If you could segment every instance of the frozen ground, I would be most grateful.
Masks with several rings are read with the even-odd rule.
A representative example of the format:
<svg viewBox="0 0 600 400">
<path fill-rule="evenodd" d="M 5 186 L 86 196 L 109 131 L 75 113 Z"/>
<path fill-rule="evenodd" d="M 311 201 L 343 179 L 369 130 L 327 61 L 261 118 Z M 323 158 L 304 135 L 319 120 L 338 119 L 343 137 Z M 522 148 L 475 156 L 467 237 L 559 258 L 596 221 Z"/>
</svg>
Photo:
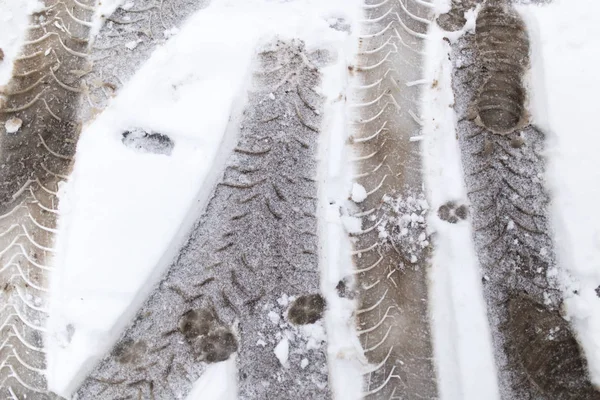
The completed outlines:
<svg viewBox="0 0 600 400">
<path fill-rule="evenodd" d="M 339 296 L 335 288 L 352 269 L 347 231 L 356 231 L 356 221 L 340 216 L 352 189 L 347 146 L 349 110 L 343 100 L 348 86 L 347 65 L 353 63 L 361 8 L 358 1 L 337 0 L 253 1 L 216 0 L 207 8 L 200 11 L 125 84 L 101 115 L 84 130 L 78 147 L 74 173 L 61 195 L 61 219 L 47 344 L 50 364 L 49 383 L 54 390 L 67 395 L 114 342 L 178 250 L 180 244 L 198 215 L 193 210 L 202 209 L 217 177 L 213 174 L 233 146 L 233 136 L 226 128 L 245 90 L 253 53 L 260 40 L 277 32 L 285 38 L 302 37 L 312 47 L 336 48 L 337 60 L 323 71 L 321 87 L 324 98 L 320 159 L 324 161 L 317 174 L 320 192 L 319 225 L 322 232 L 321 287 L 328 302 L 327 320 L 329 373 L 335 399 L 361 398 L 361 373 L 365 367 L 350 315 L 356 305 L 350 296 Z M 550 209 L 561 281 L 565 284 L 566 308 L 587 356 L 593 381 L 600 385 L 600 207 L 600 161 L 596 147 L 598 106 L 600 49 L 596 20 L 600 7 L 595 0 L 556 0 L 546 6 L 528 5 L 520 8 L 532 33 L 531 120 L 548 135 L 546 180 L 552 201 Z M 437 209 L 451 200 L 459 205 L 467 200 L 455 127 L 447 44 L 435 28 L 427 41 L 422 142 L 426 193 L 432 211 L 427 222 L 434 236 L 430 294 L 433 338 L 440 397 L 445 400 L 497 399 L 499 395 L 479 269 L 469 220 L 451 224 L 438 217 Z M 7 82 L 26 19 L 36 2 L 0 1 L 0 46 L 6 55 L 0 65 L 0 82 Z M 237 398 L 235 383 L 236 367 L 234 358 L 208 367 L 189 395 L 189 399 L 230 400 Z M 133 129 L 165 135 L 174 143 L 170 155 L 141 151 L 123 143 L 122 134 Z M 104 1 L 105 8 L 117 6 Z"/>
</svg>

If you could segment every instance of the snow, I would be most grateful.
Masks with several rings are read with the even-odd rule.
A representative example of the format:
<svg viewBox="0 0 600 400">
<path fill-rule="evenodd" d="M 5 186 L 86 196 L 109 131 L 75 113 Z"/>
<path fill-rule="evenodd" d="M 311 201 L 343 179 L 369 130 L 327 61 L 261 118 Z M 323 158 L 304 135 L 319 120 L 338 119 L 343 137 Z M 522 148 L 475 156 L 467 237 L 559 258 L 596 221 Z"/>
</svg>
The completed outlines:
<svg viewBox="0 0 600 400">
<path fill-rule="evenodd" d="M 308 366 L 309 362 L 308 359 L 305 358 L 301 360 L 301 364 L 300 364 L 302 369 L 304 369 Z"/>
<path fill-rule="evenodd" d="M 362 17 L 359 0 L 340 2 L 340 8 L 355 13 L 345 15 L 351 34 L 338 47 L 338 62 L 325 69 L 323 73 L 322 91 L 326 98 L 320 155 L 323 165 L 319 172 L 320 192 L 320 201 L 319 214 L 320 234 L 324 239 L 320 253 L 321 277 L 321 286 L 327 305 L 325 316 L 325 324 L 328 340 L 328 359 L 330 384 L 334 398 L 349 400 L 363 399 L 363 381 L 362 370 L 364 366 L 361 346 L 357 336 L 354 317 L 355 301 L 339 295 L 336 289 L 341 282 L 349 287 L 353 278 L 353 265 L 351 257 L 351 244 L 348 239 L 348 219 L 344 225 L 343 216 L 348 214 L 347 209 L 352 206 L 347 199 L 352 189 L 352 169 L 348 167 L 352 156 L 347 150 L 349 116 L 343 99 L 349 87 L 347 67 L 354 62 L 353 58 L 357 50 L 358 22 Z"/>
<path fill-rule="evenodd" d="M 119 93 L 106 110 L 82 132 L 72 177 L 61 189 L 60 218 L 48 331 L 49 385 L 60 394 L 68 395 L 97 359 L 108 350 L 169 264 L 208 199 L 222 161 L 236 139 L 229 132 L 229 115 L 243 103 L 252 55 L 258 43 L 275 35 L 303 38 L 311 49 L 325 47 L 338 57 L 324 72 L 321 91 L 326 98 L 320 155 L 324 167 L 319 171 L 320 209 L 322 288 L 327 304 L 324 322 L 291 330 L 278 311 L 265 313 L 268 322 L 287 328 L 277 345 L 259 340 L 255 345 L 272 348 L 282 365 L 286 364 L 296 336 L 302 337 L 302 351 L 321 347 L 327 334 L 330 382 L 335 398 L 350 400 L 362 398 L 361 351 L 353 322 L 354 300 L 338 295 L 337 285 L 353 279 L 348 234 L 362 231 L 362 219 L 348 216 L 348 209 L 363 201 L 367 195 L 364 187 L 351 183 L 344 96 L 348 88 L 347 68 L 355 51 L 361 0 L 310 0 L 282 1 L 256 0 L 214 0 L 210 7 L 197 13 L 185 26 L 164 32 L 169 40 Z M 600 143 L 596 121 L 600 106 L 596 99 L 600 84 L 596 69 L 600 62 L 600 27 L 596 22 L 600 4 L 594 0 L 555 0 L 549 6 L 520 6 L 532 34 L 531 114 L 534 121 L 549 137 L 547 181 L 553 197 L 552 210 L 560 268 L 551 272 L 561 276 L 567 298 L 566 309 L 586 353 L 594 382 L 600 385 L 600 251 L 600 158 L 597 154 Z M 421 211 L 428 211 L 427 225 L 435 237 L 430 279 L 434 345 L 442 400 L 498 399 L 495 365 L 481 288 L 481 278 L 469 223 L 450 224 L 437 217 L 437 209 L 448 201 L 467 202 L 456 138 L 447 44 L 440 29 L 433 27 L 428 43 L 425 82 L 438 82 L 435 88 L 425 84 L 423 131 L 409 140 L 423 148 L 427 198 L 410 219 L 396 222 L 410 227 L 423 225 Z M 7 82 L 25 32 L 28 14 L 42 5 L 37 1 L 0 0 L 0 45 L 5 57 L 0 63 L 0 86 Z M 207 368 L 187 399 L 230 400 L 237 398 L 235 357 Z M 170 155 L 135 151 L 122 143 L 122 132 L 134 129 L 163 133 L 175 143 Z M 104 0 L 98 10 L 96 26 L 118 6 L 131 9 L 142 1 Z M 475 12 L 469 12 L 466 29 L 474 28 Z M 17 132 L 21 124 L 11 120 L 6 131 Z M 278 299 L 279 309 L 286 309 L 292 299 Z M 452 42 L 465 31 L 445 35 Z M 300 366 L 306 369 L 309 360 L 303 357 Z M 450 2 L 439 0 L 440 11 Z M 138 42 L 126 43 L 133 50 Z"/>
<path fill-rule="evenodd" d="M 65 395 L 74 389 L 85 373 L 114 342 L 177 252 L 181 243 L 206 202 L 224 158 L 218 154 L 229 152 L 235 139 L 225 134 L 232 108 L 244 97 L 246 78 L 257 36 L 249 34 L 226 42 L 218 32 L 226 30 L 225 24 L 211 12 L 197 14 L 165 47 L 158 49 L 109 107 L 82 133 L 72 175 L 61 196 L 61 216 L 57 241 L 57 272 L 53 278 L 48 340 L 49 382 L 51 388 Z M 122 133 L 135 127 L 168 135 L 175 144 L 170 156 L 136 152 L 122 144 Z M 68 326 L 75 327 L 70 341 L 61 340 Z M 229 22 L 233 24 L 235 16 L 229 16 Z"/>
<path fill-rule="evenodd" d="M 209 365 L 201 378 L 196 381 L 191 391 L 188 395 L 187 399 L 192 400 L 196 399 L 201 400 L 237 400 L 237 386 L 230 381 L 237 375 L 236 358 L 231 356 L 229 360 L 219 363 Z"/>
<path fill-rule="evenodd" d="M 274 349 L 274 352 L 277 358 L 281 364 L 282 366 L 287 367 L 288 365 L 289 347 L 289 341 L 287 338 L 283 338 L 277 345 Z"/>
<path fill-rule="evenodd" d="M 352 188 L 351 194 L 351 198 L 355 203 L 359 203 L 363 201 L 367 198 L 367 193 L 365 188 L 361 185 L 357 183 L 353 183 Z"/>
<path fill-rule="evenodd" d="M 533 120 L 548 136 L 547 157 L 548 161 L 547 182 L 552 194 L 552 212 L 559 267 L 559 273 L 563 281 L 567 314 L 576 331 L 588 360 L 592 381 L 600 386 L 600 299 L 595 290 L 600 286 L 600 199 L 600 158 L 597 150 L 600 146 L 597 124 L 600 107 L 597 97 L 600 90 L 600 77 L 596 71 L 600 61 L 600 27 L 597 23 L 597 16 L 600 11 L 600 3 L 593 0 L 556 0 L 545 6 L 524 6 L 520 8 L 531 33 L 532 53 L 532 73 L 529 80 L 533 95 L 529 102 Z"/>
<path fill-rule="evenodd" d="M 5 126 L 6 132 L 10 134 L 18 132 L 18 131 L 21 127 L 23 122 L 21 119 L 17 118 L 10 118 L 5 122 Z"/>
<path fill-rule="evenodd" d="M 279 314 L 272 311 L 271 310 L 268 314 L 268 317 L 270 320 L 274 325 L 278 325 L 281 319 Z"/>
<path fill-rule="evenodd" d="M 5 56 L 0 61 L 0 88 L 9 81 L 12 71 L 13 61 L 17 56 L 22 43 L 25 39 L 26 33 L 26 27 L 29 21 L 29 15 L 36 10 L 43 6 L 41 1 L 33 0 L 0 0 L 0 49 Z"/>
<path fill-rule="evenodd" d="M 491 340 L 482 291 L 479 267 L 472 240 L 472 226 L 467 223 L 449 223 L 440 219 L 437 214 L 438 208 L 449 201 L 466 203 L 467 197 L 456 131 L 456 115 L 452 107 L 454 100 L 451 84 L 452 66 L 448 56 L 451 47 L 444 39 L 447 35 L 438 26 L 431 26 L 426 51 L 425 79 L 429 82 L 438 82 L 426 86 L 423 95 L 423 136 L 422 149 L 424 157 L 425 185 L 428 190 L 427 196 L 431 206 L 427 225 L 434 233 L 432 265 L 430 275 L 431 284 L 429 297 L 431 304 L 432 328 L 441 400 L 460 400 L 499 399 Z M 455 39 L 466 31 L 450 34 Z M 467 23 L 465 30 L 472 29 L 474 23 Z"/>
<path fill-rule="evenodd" d="M 346 231 L 347 232 L 351 234 L 356 233 L 360 233 L 362 230 L 362 219 L 357 217 L 347 216 L 349 215 L 344 215 L 340 217 L 342 223 Z"/>
<path fill-rule="evenodd" d="M 340 110 L 341 77 L 346 77 L 345 45 L 356 41 L 346 32 L 331 28 L 329 21 L 352 21 L 354 17 L 347 10 L 358 10 L 358 1 L 354 0 L 354 8 L 343 0 L 289 2 L 222 0 L 197 13 L 182 27 L 167 34 L 173 36 L 165 46 L 159 49 L 94 122 L 84 129 L 78 146 L 76 162 L 72 176 L 62 193 L 60 229 L 57 241 L 57 271 L 54 281 L 48 344 L 51 388 L 67 396 L 94 364 L 110 347 L 176 254 L 186 234 L 202 209 L 212 188 L 222 160 L 236 138 L 229 137 L 227 128 L 236 122 L 228 120 L 232 110 L 243 103 L 251 57 L 258 44 L 277 35 L 283 39 L 298 37 L 305 41 L 309 50 L 325 48 L 339 57 L 337 63 L 328 68 L 323 90 L 330 104 Z M 219 392 L 218 387 L 235 387 L 236 374 L 235 365 L 210 367 L 195 385 L 189 399 L 229 399 L 236 394 Z M 139 152 L 123 145 L 121 133 L 137 129 L 166 135 L 175 143 L 170 155 Z M 302 351 L 324 346 L 325 330 L 322 323 L 299 332 L 297 339 L 286 337 L 289 348 L 294 344 Z M 121 2 L 104 2 L 97 15 L 109 15 Z M 350 306 L 344 307 L 342 332 L 349 330 Z M 329 292 L 334 294 L 338 279 L 327 283 Z M 339 390 L 348 390 L 345 380 L 338 379 Z M 343 370 L 348 355 L 339 358 Z M 329 367 L 336 370 L 335 356 Z M 336 347 L 328 351 L 342 354 Z"/>
</svg>

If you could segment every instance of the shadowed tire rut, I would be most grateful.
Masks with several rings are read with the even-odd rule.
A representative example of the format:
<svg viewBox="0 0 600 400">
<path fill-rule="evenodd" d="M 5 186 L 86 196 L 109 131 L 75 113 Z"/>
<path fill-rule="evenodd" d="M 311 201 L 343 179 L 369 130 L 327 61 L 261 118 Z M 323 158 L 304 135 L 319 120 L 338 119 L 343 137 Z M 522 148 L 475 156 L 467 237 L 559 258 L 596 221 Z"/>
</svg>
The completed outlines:
<svg viewBox="0 0 600 400">
<path fill-rule="evenodd" d="M 166 276 L 112 351 L 93 372 L 77 393 L 80 399 L 116 398 L 178 398 L 186 395 L 207 364 L 224 360 L 237 351 L 240 399 L 325 399 L 329 397 L 324 328 L 320 319 L 325 305 L 319 293 L 318 245 L 316 213 L 317 202 L 316 159 L 323 99 L 315 92 L 320 80 L 319 69 L 328 56 L 323 52 L 308 53 L 300 41 L 283 42 L 276 41 L 260 49 L 247 104 L 240 121 L 238 143 L 206 210 Z"/>
<path fill-rule="evenodd" d="M 470 203 L 475 243 L 483 274 L 484 290 L 495 350 L 502 398 L 514 400 L 563 399 L 600 399 L 600 394 L 592 386 L 588 378 L 586 361 L 568 323 L 561 315 L 562 294 L 559 289 L 554 249 L 548 216 L 549 196 L 544 187 L 544 158 L 545 134 L 527 123 L 524 109 L 525 91 L 521 79 L 528 65 L 529 43 L 524 24 L 512 7 L 501 2 L 491 2 L 479 12 L 475 37 L 468 34 L 453 45 L 455 108 L 459 118 L 458 134 Z"/>
<path fill-rule="evenodd" d="M 32 15 L 26 40 L 14 66 L 13 75 L 1 94 L 0 105 L 0 319 L 0 397 L 4 399 L 46 399 L 56 397 L 48 392 L 45 375 L 46 361 L 44 347 L 45 323 L 47 316 L 48 275 L 52 270 L 50 263 L 53 253 L 53 240 L 56 227 L 59 185 L 69 174 L 80 128 L 76 113 L 82 91 L 80 72 L 86 63 L 90 25 L 94 9 L 92 0 L 49 0 L 43 2 L 44 7 Z"/>
<path fill-rule="evenodd" d="M 350 105 L 354 115 L 351 140 L 357 174 L 355 181 L 364 196 L 353 196 L 357 206 L 354 216 L 362 219 L 362 231 L 352 234 L 356 284 L 359 295 L 357 315 L 358 332 L 368 364 L 365 369 L 365 399 L 433 399 L 437 396 L 429 321 L 427 278 L 429 263 L 430 245 L 425 220 L 428 209 L 423 190 L 419 139 L 420 131 L 420 90 L 423 74 L 423 53 L 426 34 L 433 12 L 431 3 L 415 0 L 395 1 L 368 1 L 363 5 L 365 17 L 357 61 L 351 71 L 355 76 Z"/>
</svg>

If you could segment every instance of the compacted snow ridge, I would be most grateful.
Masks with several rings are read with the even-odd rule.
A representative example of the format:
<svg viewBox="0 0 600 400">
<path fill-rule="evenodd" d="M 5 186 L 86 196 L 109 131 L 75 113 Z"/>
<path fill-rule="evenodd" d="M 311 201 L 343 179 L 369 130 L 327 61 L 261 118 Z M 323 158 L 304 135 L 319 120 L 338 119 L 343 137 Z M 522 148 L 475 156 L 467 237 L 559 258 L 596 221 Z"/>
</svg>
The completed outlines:
<svg viewBox="0 0 600 400">
<path fill-rule="evenodd" d="M 349 96 L 350 144 L 353 155 L 349 161 L 355 172 L 349 216 L 362 220 L 361 230 L 348 229 L 353 247 L 352 253 L 355 270 L 354 288 L 357 293 L 357 333 L 362 345 L 366 364 L 363 370 L 365 377 L 364 398 L 436 398 L 437 394 L 428 304 L 428 274 L 431 250 L 426 218 L 429 208 L 423 189 L 420 141 L 413 139 L 421 136 L 420 103 L 421 89 L 424 84 L 423 49 L 435 7 L 430 2 L 368 1 L 363 6 L 364 19 L 360 25 L 359 47 L 355 62 L 349 68 L 353 83 Z"/>
<path fill-rule="evenodd" d="M 54 269 L 51 263 L 54 252 L 54 237 L 57 230 L 58 199 L 62 184 L 69 174 L 80 128 L 76 115 L 81 89 L 81 76 L 77 71 L 82 69 L 85 62 L 93 8 L 92 1 L 65 1 L 45 1 L 42 7 L 28 8 L 32 12 L 25 37 L 17 54 L 12 54 L 14 47 L 7 49 L 13 66 L 12 77 L 3 88 L 0 100 L 0 186 L 2 190 L 0 197 L 0 308 L 2 323 L 0 331 L 0 397 L 5 398 L 22 398 L 47 397 L 48 385 L 45 374 L 48 366 L 44 347 L 48 312 L 49 277 Z"/>
</svg>

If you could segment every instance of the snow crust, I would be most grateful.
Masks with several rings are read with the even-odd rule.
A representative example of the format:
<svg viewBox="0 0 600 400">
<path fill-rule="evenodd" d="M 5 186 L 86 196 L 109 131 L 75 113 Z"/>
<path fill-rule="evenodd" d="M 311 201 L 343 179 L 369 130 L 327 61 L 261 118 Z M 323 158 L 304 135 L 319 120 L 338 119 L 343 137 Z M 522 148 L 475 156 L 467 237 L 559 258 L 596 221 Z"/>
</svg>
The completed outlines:
<svg viewBox="0 0 600 400">
<path fill-rule="evenodd" d="M 600 113 L 600 104 L 597 99 L 600 88 L 600 77 L 596 71 L 600 62 L 600 27 L 597 22 L 597 17 L 600 12 L 600 3 L 593 0 L 555 0 L 550 4 L 542 6 L 523 6 L 519 8 L 529 28 L 532 52 L 532 71 L 529 81 L 531 91 L 530 108 L 534 124 L 538 125 L 548 136 L 547 156 L 548 160 L 547 183 L 553 198 L 551 206 L 560 276 L 564 285 L 565 307 L 586 355 L 593 383 L 600 386 L 600 296 L 597 291 L 600 286 L 600 187 L 600 158 L 597 153 L 600 143 L 597 120 Z"/>
</svg>

